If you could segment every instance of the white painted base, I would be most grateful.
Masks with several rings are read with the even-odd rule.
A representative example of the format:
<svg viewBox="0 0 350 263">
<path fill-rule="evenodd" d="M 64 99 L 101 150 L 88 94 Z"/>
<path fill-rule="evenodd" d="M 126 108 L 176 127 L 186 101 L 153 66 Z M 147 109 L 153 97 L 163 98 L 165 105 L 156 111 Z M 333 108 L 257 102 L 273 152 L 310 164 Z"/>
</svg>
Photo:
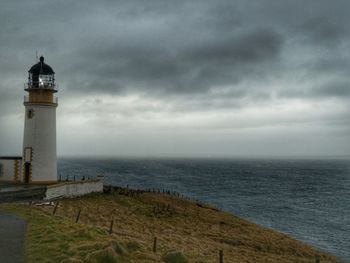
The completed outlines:
<svg viewBox="0 0 350 263">
<path fill-rule="evenodd" d="M 52 181 L 57 181 L 57 164 L 56 141 L 56 105 L 25 104 L 26 106 L 24 134 L 23 145 L 23 167 L 25 162 L 30 162 L 31 166 L 30 183 Z M 29 117 L 28 113 L 29 109 L 33 112 L 31 117 Z"/>
</svg>

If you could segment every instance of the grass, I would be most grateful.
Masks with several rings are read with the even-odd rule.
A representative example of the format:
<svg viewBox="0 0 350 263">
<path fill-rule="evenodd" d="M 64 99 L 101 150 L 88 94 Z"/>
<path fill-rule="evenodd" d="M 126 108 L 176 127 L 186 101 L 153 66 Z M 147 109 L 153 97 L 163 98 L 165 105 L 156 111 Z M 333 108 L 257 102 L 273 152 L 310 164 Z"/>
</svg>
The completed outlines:
<svg viewBox="0 0 350 263">
<path fill-rule="evenodd" d="M 116 245 L 116 241 L 109 236 L 104 229 L 98 227 L 87 225 L 76 224 L 72 221 L 52 216 L 39 208 L 31 207 L 27 205 L 15 204 L 8 204 L 4 205 L 0 205 L 0 209 L 17 214 L 28 221 L 25 245 L 25 255 L 28 262 L 91 262 L 129 262 L 130 260 L 124 256 L 128 256 L 128 243 L 123 243 Z M 124 253 L 120 253 L 123 249 Z"/>
<path fill-rule="evenodd" d="M 164 262 L 167 263 L 188 263 L 188 261 L 184 255 L 180 252 L 169 252 L 171 253 L 167 253 L 163 258 Z"/>
<path fill-rule="evenodd" d="M 108 194 L 96 194 L 73 199 L 60 200 L 56 215 L 52 216 L 53 206 L 47 206 L 36 207 L 25 204 L 6 204 L 0 205 L 0 209 L 10 211 L 19 215 L 28 221 L 25 249 L 28 262 L 198 262 L 218 262 L 218 251 L 223 248 L 224 254 L 224 262 L 313 262 L 317 256 L 323 262 L 341 262 L 336 259 L 288 236 L 254 224 L 225 212 L 221 211 L 186 200 L 168 195 L 155 193 L 144 193 L 136 195 L 125 194 L 126 190 L 119 191 Z M 157 236 L 157 253 L 153 252 L 153 238 Z M 79 209 L 81 214 L 78 224 L 74 223 Z M 109 235 L 108 231 L 110 226 L 113 219 L 113 234 Z"/>
</svg>

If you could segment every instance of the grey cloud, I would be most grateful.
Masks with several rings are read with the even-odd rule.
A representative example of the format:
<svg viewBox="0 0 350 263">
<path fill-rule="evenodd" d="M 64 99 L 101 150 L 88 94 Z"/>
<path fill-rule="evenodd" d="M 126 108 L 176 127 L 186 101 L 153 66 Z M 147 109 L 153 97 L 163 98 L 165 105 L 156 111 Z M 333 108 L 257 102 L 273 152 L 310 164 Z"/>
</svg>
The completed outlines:
<svg viewBox="0 0 350 263">
<path fill-rule="evenodd" d="M 9 89 L 9 86 L 7 85 L 0 84 L 0 92 L 1 90 L 0 97 L 0 110 L 1 114 L 0 117 L 14 114 L 18 114 L 18 112 L 22 110 L 22 104 L 23 94 L 20 89 L 18 90 L 13 89 L 13 90 Z"/>
<path fill-rule="evenodd" d="M 0 2 L 0 77 L 2 81 L 0 88 L 0 119 L 7 119 L 22 114 L 23 84 L 26 80 L 29 67 L 35 63 L 35 51 L 45 56 L 45 61 L 54 68 L 60 89 L 60 110 L 71 110 L 66 118 L 76 116 L 88 110 L 84 107 L 73 107 L 75 100 L 79 103 L 86 100 L 89 105 L 88 111 L 97 112 L 100 123 L 106 122 L 106 113 L 112 118 L 116 109 L 110 99 L 104 104 L 103 97 L 126 98 L 134 96 L 143 100 L 141 105 L 130 105 L 119 113 L 125 117 L 138 116 L 150 118 L 163 110 L 169 115 L 196 114 L 204 110 L 219 115 L 221 110 L 238 113 L 251 107 L 267 107 L 276 102 L 297 98 L 306 103 L 328 103 L 334 98 L 345 110 L 349 97 L 349 31 L 347 27 L 350 21 L 348 13 L 350 6 L 349 0 L 287 1 L 265 0 L 258 1 L 226 0 L 213 2 L 209 0 L 197 1 L 141 1 L 137 0 L 99 1 L 47 1 L 35 0 L 26 2 L 13 0 Z M 325 116 L 324 128 L 331 127 L 332 123 L 325 120 L 332 119 L 339 112 L 335 111 L 332 117 Z M 2 126 L 3 132 L 12 133 Z M 296 118 L 289 116 L 297 124 Z M 152 105 L 148 100 L 157 102 Z M 0 137 L 0 149 L 3 144 Z"/>
<path fill-rule="evenodd" d="M 344 98 L 345 97 L 349 97 L 350 99 L 350 80 L 346 82 L 339 82 L 337 81 L 333 83 L 330 83 L 324 84 L 317 88 L 312 88 L 311 92 L 313 96 L 336 97 L 340 97 Z"/>
<path fill-rule="evenodd" d="M 347 77 L 349 68 L 350 68 L 350 62 L 348 58 L 341 53 L 338 55 L 332 54 L 331 57 L 323 58 L 318 59 L 318 60 L 314 65 L 310 65 L 311 69 L 321 74 L 325 73 L 332 74 L 343 74 L 343 76 L 338 76 L 341 78 Z"/>
<path fill-rule="evenodd" d="M 350 96 L 350 80 L 344 81 L 335 80 L 331 81 L 325 81 L 324 83 L 307 88 L 298 88 L 291 90 L 292 89 L 285 90 L 287 89 L 281 90 L 277 95 L 282 98 L 306 98 L 316 100 L 320 98 L 325 99 L 329 98 L 348 99 Z"/>
<path fill-rule="evenodd" d="M 319 44 L 328 46 L 333 49 L 334 47 L 342 42 L 342 40 L 347 39 L 349 33 L 345 24 L 341 21 L 337 21 L 336 19 L 323 16 L 319 16 L 321 17 L 316 17 L 311 19 L 307 21 L 301 25 L 301 29 L 304 33 L 305 36 L 315 44 Z"/>
<path fill-rule="evenodd" d="M 258 30 L 255 32 L 240 36 L 227 39 L 223 41 L 217 40 L 211 44 L 201 47 L 200 44 L 188 54 L 190 59 L 206 61 L 217 61 L 220 63 L 226 61 L 230 63 L 240 63 L 259 62 L 260 60 L 273 59 L 279 53 L 283 39 L 278 33 L 267 30 Z"/>
<path fill-rule="evenodd" d="M 144 95 L 165 97 L 176 95 L 210 94 L 211 89 L 222 86 L 231 86 L 232 94 L 240 83 L 255 80 L 257 85 L 249 85 L 244 92 L 253 99 L 260 91 L 259 83 L 289 73 L 288 57 L 297 53 L 306 45 L 311 45 L 315 42 L 326 43 L 328 58 L 314 56 L 311 66 L 304 64 L 304 70 L 315 77 L 320 71 L 326 75 L 340 67 L 344 59 L 338 53 L 334 55 L 334 48 L 330 43 L 337 44 L 348 37 L 348 32 L 344 29 L 347 21 L 344 11 L 347 3 L 343 1 L 337 5 L 330 6 L 326 0 L 315 3 L 298 1 L 285 3 L 266 0 L 258 3 L 222 1 L 213 5 L 210 1 L 195 2 L 189 1 L 166 2 L 162 1 L 143 2 L 135 1 L 103 1 L 99 3 L 88 1 L 83 5 L 76 1 L 62 3 L 34 1 L 26 4 L 20 9 L 15 1 L 2 4 L 0 19 L 2 25 L 0 37 L 4 44 L 0 51 L 0 59 L 6 62 L 1 72 L 11 75 L 18 71 L 25 81 L 26 67 L 22 57 L 34 57 L 35 50 L 48 55 L 47 60 L 57 72 L 57 78 L 63 88 L 69 91 L 69 96 L 76 96 L 81 90 L 95 94 L 116 94 L 139 93 Z M 287 50 L 289 38 L 296 39 L 298 45 L 294 46 L 295 50 Z M 312 92 L 300 91 L 298 96 L 309 96 Z M 305 38 L 310 39 L 310 43 L 302 42 Z M 345 63 L 345 69 L 350 67 Z M 264 96 L 268 100 L 271 96 Z"/>
<path fill-rule="evenodd" d="M 283 37 L 276 32 L 265 29 L 261 29 L 250 33 L 241 34 L 233 37 L 223 37 L 219 39 L 207 41 L 199 41 L 180 48 L 169 46 L 159 46 L 154 39 L 154 46 L 143 46 L 143 43 L 127 47 L 118 45 L 103 48 L 94 53 L 91 49 L 81 51 L 81 59 L 77 63 L 73 62 L 68 66 L 67 71 L 74 71 L 83 75 L 79 78 L 84 80 L 86 84 L 80 87 L 86 91 L 114 93 L 118 93 L 126 89 L 145 91 L 149 93 L 187 93 L 206 92 L 216 85 L 234 85 L 246 78 L 253 73 L 268 71 L 272 63 L 276 61 L 283 46 Z"/>
</svg>

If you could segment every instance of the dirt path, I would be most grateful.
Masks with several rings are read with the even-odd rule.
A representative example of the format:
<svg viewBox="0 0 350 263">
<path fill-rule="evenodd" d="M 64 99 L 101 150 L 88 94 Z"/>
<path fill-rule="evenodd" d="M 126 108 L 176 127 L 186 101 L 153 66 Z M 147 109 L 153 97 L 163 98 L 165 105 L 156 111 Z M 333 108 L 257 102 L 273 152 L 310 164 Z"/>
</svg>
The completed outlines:
<svg viewBox="0 0 350 263">
<path fill-rule="evenodd" d="M 26 223 L 24 220 L 12 214 L 4 213 L 0 211 L 0 262 L 13 263 L 24 262 L 24 242 Z"/>
</svg>

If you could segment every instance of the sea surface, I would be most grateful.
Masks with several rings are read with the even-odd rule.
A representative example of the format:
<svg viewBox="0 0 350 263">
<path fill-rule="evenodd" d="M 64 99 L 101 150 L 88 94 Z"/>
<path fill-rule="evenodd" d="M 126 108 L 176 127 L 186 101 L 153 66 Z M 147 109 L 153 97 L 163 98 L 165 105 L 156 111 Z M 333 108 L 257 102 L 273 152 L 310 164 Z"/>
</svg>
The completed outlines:
<svg viewBox="0 0 350 263">
<path fill-rule="evenodd" d="M 257 159 L 225 159 L 221 160 L 205 159 L 117 159 L 87 158 L 83 159 L 61 158 L 59 162 L 59 174 L 62 179 L 68 178 L 94 177 L 98 175 L 104 175 L 106 184 L 124 186 L 129 185 L 130 188 L 144 189 L 155 188 L 172 190 L 188 196 L 216 206 L 256 223 L 288 234 L 294 238 L 310 244 L 339 258 L 346 262 L 350 262 L 350 160 L 279 160 Z"/>
</svg>

